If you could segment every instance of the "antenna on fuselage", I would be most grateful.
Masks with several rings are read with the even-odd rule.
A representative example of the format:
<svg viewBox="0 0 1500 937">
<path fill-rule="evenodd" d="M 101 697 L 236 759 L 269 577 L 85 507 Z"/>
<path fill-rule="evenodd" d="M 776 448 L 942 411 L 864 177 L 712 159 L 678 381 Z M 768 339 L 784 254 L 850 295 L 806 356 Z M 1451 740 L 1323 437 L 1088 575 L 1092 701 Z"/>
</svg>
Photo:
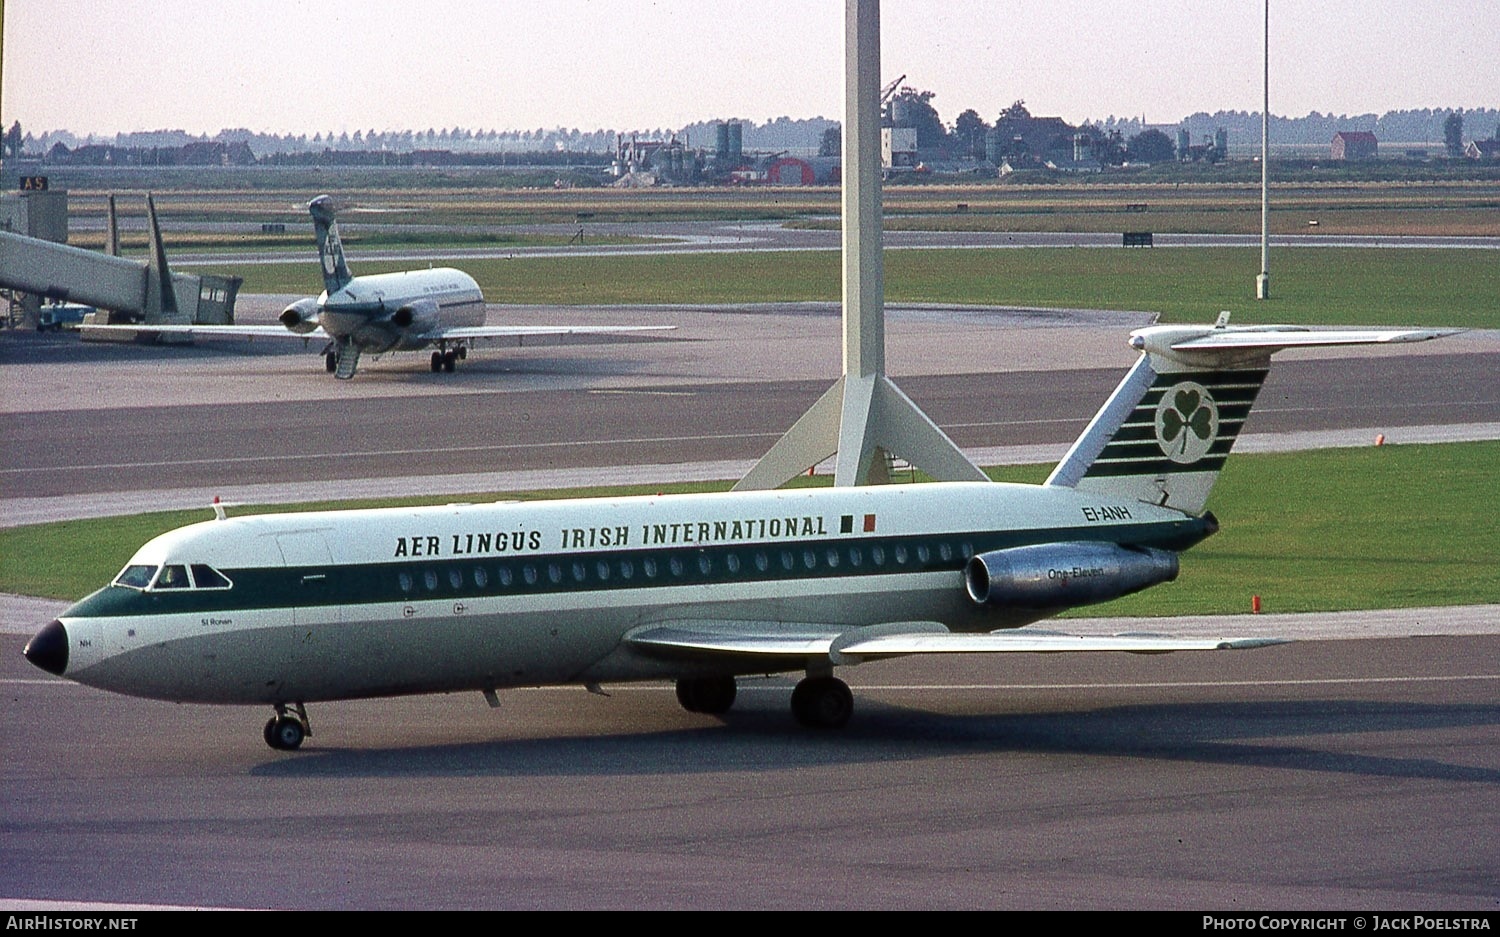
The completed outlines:
<svg viewBox="0 0 1500 937">
<path fill-rule="evenodd" d="M 898 455 L 939 481 L 985 481 L 989 478 L 963 454 L 948 436 L 885 375 L 880 141 L 879 0 L 846 0 L 845 33 L 845 104 L 842 157 L 843 297 L 843 374 L 733 488 L 740 490 L 776 488 L 837 452 L 836 486 L 877 484 L 889 482 L 888 454 Z"/>
</svg>

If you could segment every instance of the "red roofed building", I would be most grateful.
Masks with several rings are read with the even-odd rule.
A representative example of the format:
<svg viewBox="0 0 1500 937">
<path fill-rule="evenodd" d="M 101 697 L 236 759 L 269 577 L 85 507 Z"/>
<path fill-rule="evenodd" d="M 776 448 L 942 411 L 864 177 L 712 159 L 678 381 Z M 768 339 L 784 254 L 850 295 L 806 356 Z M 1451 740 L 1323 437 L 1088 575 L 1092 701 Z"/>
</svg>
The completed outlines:
<svg viewBox="0 0 1500 937">
<path fill-rule="evenodd" d="M 1333 160 L 1352 160 L 1373 159 L 1378 156 L 1378 141 L 1373 133 L 1366 131 L 1340 131 L 1333 136 L 1331 155 Z"/>
</svg>

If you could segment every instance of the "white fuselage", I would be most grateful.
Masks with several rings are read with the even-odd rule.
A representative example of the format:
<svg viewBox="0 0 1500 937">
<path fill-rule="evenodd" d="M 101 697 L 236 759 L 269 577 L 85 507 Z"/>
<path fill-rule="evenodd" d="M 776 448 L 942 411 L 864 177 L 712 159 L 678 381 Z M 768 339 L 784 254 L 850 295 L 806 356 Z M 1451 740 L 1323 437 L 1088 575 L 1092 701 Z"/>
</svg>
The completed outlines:
<svg viewBox="0 0 1500 937">
<path fill-rule="evenodd" d="M 491 504 L 253 516 L 203 522 L 164 534 L 142 547 L 127 566 L 145 578 L 172 565 L 196 571 L 193 588 L 164 589 L 113 584 L 76 604 L 59 618 L 68 636 L 67 678 L 118 692 L 179 701 L 275 703 L 529 685 L 799 669 L 802 661 L 681 660 L 651 655 L 627 643 L 631 631 L 664 625 L 863 626 L 900 621 L 937 622 L 954 631 L 978 632 L 1018 626 L 1051 613 L 980 605 L 966 595 L 962 569 L 971 554 L 1027 544 L 1085 540 L 1183 549 L 1206 535 L 1205 521 L 1170 510 L 1053 487 L 974 483 Z"/>
<path fill-rule="evenodd" d="M 349 339 L 366 351 L 378 353 L 395 350 L 411 350 L 430 344 L 422 334 L 440 325 L 445 328 L 479 326 L 485 324 L 486 308 L 481 289 L 469 274 L 451 267 L 359 276 L 331 295 L 326 291 L 318 297 L 319 320 L 325 332 L 335 339 Z M 415 310 L 416 317 L 413 323 L 401 324 L 394 320 L 402 309 Z"/>
</svg>

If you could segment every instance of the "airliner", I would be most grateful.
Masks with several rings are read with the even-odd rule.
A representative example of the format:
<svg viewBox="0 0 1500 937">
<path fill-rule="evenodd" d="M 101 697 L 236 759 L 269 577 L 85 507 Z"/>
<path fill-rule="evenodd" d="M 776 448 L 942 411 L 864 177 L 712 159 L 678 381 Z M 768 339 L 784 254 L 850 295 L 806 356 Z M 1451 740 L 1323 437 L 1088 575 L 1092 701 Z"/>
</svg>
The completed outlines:
<svg viewBox="0 0 1500 937">
<path fill-rule="evenodd" d="M 141 547 L 112 581 L 41 628 L 23 651 L 34 666 L 91 687 L 174 702 L 270 706 L 263 739 L 276 750 L 297 749 L 310 734 L 309 702 L 474 690 L 496 707 L 500 688 L 573 684 L 596 691 L 606 682 L 672 680 L 681 706 L 694 713 L 725 714 L 735 702 L 738 676 L 803 673 L 791 694 L 791 714 L 804 726 L 829 729 L 846 725 L 854 709 L 853 694 L 834 669 L 904 655 L 955 653 L 1162 652 L 1253 648 L 1277 641 L 1229 637 L 1206 640 L 1150 635 L 1078 636 L 1024 627 L 1065 610 L 1122 596 L 1176 579 L 1179 554 L 1218 531 L 1207 497 L 1266 376 L 1273 352 L 1290 347 L 1422 341 L 1448 332 L 1230 326 L 1224 316 L 1213 326 L 1154 326 L 1131 333 L 1140 357 L 1043 485 L 959 482 L 339 511 L 214 518 L 162 534 Z"/>
<path fill-rule="evenodd" d="M 328 338 L 323 350 L 326 370 L 340 380 L 355 376 L 362 353 L 379 354 L 437 346 L 430 356 L 431 372 L 453 372 L 476 340 L 514 337 L 621 333 L 670 330 L 671 326 L 486 326 L 486 304 L 478 283 L 465 272 L 447 267 L 353 277 L 346 261 L 332 198 L 323 194 L 307 205 L 314 224 L 325 291 L 316 298 L 308 297 L 287 305 L 278 318 L 282 326 L 164 324 L 93 326 L 102 329 L 243 337 L 273 337 Z"/>
</svg>

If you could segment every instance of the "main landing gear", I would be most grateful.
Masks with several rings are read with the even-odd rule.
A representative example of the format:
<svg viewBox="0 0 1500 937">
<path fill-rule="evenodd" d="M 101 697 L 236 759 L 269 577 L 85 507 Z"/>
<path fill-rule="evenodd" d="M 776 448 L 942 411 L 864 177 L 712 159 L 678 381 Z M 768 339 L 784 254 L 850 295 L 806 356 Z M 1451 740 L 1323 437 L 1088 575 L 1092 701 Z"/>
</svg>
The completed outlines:
<svg viewBox="0 0 1500 937">
<path fill-rule="evenodd" d="M 802 726 L 819 729 L 837 729 L 847 724 L 853 712 L 853 694 L 843 680 L 827 675 L 810 675 L 798 683 L 791 696 L 791 707 L 794 718 Z M 733 677 L 680 678 L 676 683 L 676 691 L 679 702 L 688 712 L 721 715 L 729 711 L 736 697 L 736 683 Z"/>
<path fill-rule="evenodd" d="M 306 737 L 311 735 L 310 725 L 304 704 L 298 703 L 290 708 L 284 704 L 276 704 L 275 708 L 277 715 L 271 718 L 264 727 L 264 737 L 267 744 L 275 750 L 290 751 L 298 749 Z"/>
<path fill-rule="evenodd" d="M 461 345 L 454 349 L 445 349 L 432 352 L 430 362 L 431 373 L 445 372 L 452 373 L 456 370 L 456 362 L 467 359 L 467 346 Z"/>
</svg>

